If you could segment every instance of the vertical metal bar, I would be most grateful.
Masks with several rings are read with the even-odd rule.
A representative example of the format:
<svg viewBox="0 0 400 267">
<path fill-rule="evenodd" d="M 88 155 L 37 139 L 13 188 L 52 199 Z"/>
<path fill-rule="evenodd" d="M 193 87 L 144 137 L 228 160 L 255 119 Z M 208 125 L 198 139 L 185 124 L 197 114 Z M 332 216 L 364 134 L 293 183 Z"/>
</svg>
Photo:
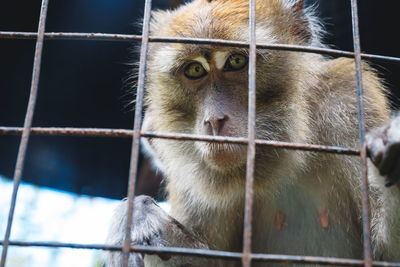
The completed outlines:
<svg viewBox="0 0 400 267">
<path fill-rule="evenodd" d="M 256 111 L 256 30 L 256 0 L 249 0 L 249 41 L 250 45 L 249 56 L 249 73 L 248 77 L 249 87 L 248 101 L 249 105 L 248 110 L 248 149 L 247 154 L 246 177 L 246 187 L 245 202 L 244 219 L 243 248 L 242 267 L 251 267 L 251 250 L 252 228 L 252 218 L 254 195 L 253 187 L 254 183 L 255 148 L 256 149 L 255 143 Z"/>
<path fill-rule="evenodd" d="M 362 209 L 363 231 L 364 255 L 364 267 L 372 267 L 372 261 L 373 261 L 372 257 L 371 234 L 370 214 L 369 191 L 368 177 L 367 156 L 367 149 L 365 145 L 363 145 L 360 155 L 361 156 L 362 172 L 362 184 L 361 188 L 362 192 Z"/>
<path fill-rule="evenodd" d="M 142 40 L 140 54 L 140 60 L 137 91 L 133 132 L 129 175 L 128 196 L 127 221 L 124 245 L 123 246 L 123 266 L 128 267 L 130 252 L 131 237 L 133 214 L 135 189 L 137 177 L 140 146 L 140 133 L 142 120 L 143 102 L 144 89 L 146 70 L 147 57 L 149 38 L 149 30 L 151 7 L 151 0 L 145 0 L 145 4 L 142 34 Z"/>
<path fill-rule="evenodd" d="M 353 31 L 353 41 L 355 57 L 356 73 L 357 96 L 358 108 L 359 131 L 360 145 L 362 149 L 360 154 L 361 158 L 362 172 L 362 209 L 363 231 L 364 257 L 364 266 L 368 267 L 372 267 L 372 257 L 371 236 L 370 213 L 368 179 L 368 175 L 366 149 L 363 144 L 364 140 L 364 131 L 365 133 L 363 110 L 363 90 L 362 77 L 361 54 L 360 39 L 359 26 L 358 9 L 357 0 L 351 0 L 352 21 Z"/>
<path fill-rule="evenodd" d="M 357 0 L 351 0 L 352 20 L 353 37 L 353 41 L 355 57 L 356 73 L 355 72 L 356 78 L 357 93 L 358 113 L 359 127 L 359 131 L 360 145 L 364 139 L 364 122 L 363 105 L 363 100 L 362 102 L 363 93 L 362 74 L 361 57 L 360 36 L 359 31 L 359 24 L 358 13 Z"/>
<path fill-rule="evenodd" d="M 5 266 L 9 242 L 17 197 L 18 189 L 21 181 L 28 143 L 29 141 L 30 133 L 37 97 L 41 63 L 43 46 L 45 28 L 48 6 L 48 0 L 42 0 L 40 18 L 39 16 L 38 35 L 35 51 L 31 84 L 29 101 L 25 118 L 23 131 L 19 147 L 13 179 L 13 188 L 7 224 L 0 264 L 0 267 L 4 267 Z"/>
</svg>

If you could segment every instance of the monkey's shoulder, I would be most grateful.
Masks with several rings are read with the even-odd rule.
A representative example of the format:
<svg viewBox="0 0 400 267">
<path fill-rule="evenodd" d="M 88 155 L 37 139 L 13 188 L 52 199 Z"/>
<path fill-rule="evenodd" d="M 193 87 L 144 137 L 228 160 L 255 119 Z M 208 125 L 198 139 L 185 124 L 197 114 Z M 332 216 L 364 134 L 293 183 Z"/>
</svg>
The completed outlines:
<svg viewBox="0 0 400 267">
<path fill-rule="evenodd" d="M 323 63 L 316 80 L 315 84 L 308 93 L 307 100 L 312 119 L 324 133 L 328 124 L 332 127 L 330 132 L 337 132 L 337 135 L 328 137 L 327 142 L 335 137 L 341 136 L 340 130 L 334 131 L 338 126 L 351 132 L 353 137 L 357 137 L 357 132 L 349 129 L 357 129 L 358 122 L 357 117 L 358 110 L 357 95 L 357 79 L 355 73 L 355 64 L 354 59 L 346 58 L 339 58 L 335 59 L 328 59 Z M 376 70 L 367 63 L 363 61 L 362 68 L 362 75 L 364 114 L 367 129 L 379 126 L 388 121 L 390 117 L 390 112 L 389 103 L 386 94 L 385 84 L 379 76 Z"/>
<path fill-rule="evenodd" d="M 356 66 L 354 60 L 349 58 L 337 58 L 337 59 L 326 60 L 325 66 L 321 71 L 316 90 L 326 98 L 334 98 L 346 104 L 353 105 L 357 100 L 357 89 Z M 379 106 L 381 110 L 389 110 L 389 107 L 387 99 L 387 91 L 384 80 L 378 76 L 378 71 L 371 66 L 366 62 L 362 62 L 361 70 L 363 95 L 363 99 L 365 103 L 367 111 L 370 107 Z"/>
</svg>

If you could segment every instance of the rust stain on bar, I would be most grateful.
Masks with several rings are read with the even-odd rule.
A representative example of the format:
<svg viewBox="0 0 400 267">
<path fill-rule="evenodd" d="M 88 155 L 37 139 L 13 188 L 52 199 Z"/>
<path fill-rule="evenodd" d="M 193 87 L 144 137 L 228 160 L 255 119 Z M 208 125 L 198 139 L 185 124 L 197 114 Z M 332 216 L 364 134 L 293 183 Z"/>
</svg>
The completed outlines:
<svg viewBox="0 0 400 267">
<path fill-rule="evenodd" d="M 368 175 L 367 158 L 367 147 L 364 145 L 361 151 L 362 176 L 362 188 L 361 186 L 362 194 L 362 212 L 363 230 L 364 252 L 364 262 L 366 267 L 372 266 L 372 257 L 371 234 L 370 212 L 369 193 Z"/>
<path fill-rule="evenodd" d="M 36 135 L 62 136 L 88 136 L 111 137 L 133 137 L 133 130 L 123 129 L 115 129 L 93 128 L 81 128 L 59 127 L 31 127 L 31 134 Z M 22 134 L 23 128 L 17 127 L 0 127 L 0 135 L 18 135 Z"/>
<path fill-rule="evenodd" d="M 5 235 L 0 263 L 1 267 L 5 266 L 9 242 L 14 214 L 18 190 L 22 175 L 30 133 L 37 97 L 38 89 L 43 46 L 45 27 L 48 5 L 48 0 L 42 0 L 41 7 L 41 11 L 39 19 L 37 38 L 35 50 L 31 84 L 29 101 L 28 102 L 27 111 L 25 117 L 24 126 L 18 152 L 13 178 L 13 189 L 11 198 Z"/>
<path fill-rule="evenodd" d="M 100 41 L 141 41 L 142 35 L 119 34 L 95 33 L 63 32 L 49 32 L 45 33 L 45 40 L 77 40 Z M 306 46 L 283 44 L 275 44 L 257 43 L 256 47 L 260 49 L 285 50 L 287 51 L 323 54 L 333 56 L 352 58 L 356 55 L 352 52 L 335 49 Z M 221 46 L 240 47 L 249 47 L 249 43 L 245 42 L 217 39 L 195 38 L 179 37 L 167 37 L 149 36 L 149 42 L 174 43 L 199 44 L 219 45 Z M 37 39 L 37 33 L 31 32 L 18 32 L 0 31 L 0 39 Z M 400 63 L 400 57 L 395 57 L 362 53 L 361 56 L 363 59 L 374 60 L 385 62 Z"/>
<path fill-rule="evenodd" d="M 257 145 L 261 145 L 289 149 L 309 151 L 319 152 L 334 153 L 350 155 L 359 156 L 360 154 L 360 150 L 349 148 L 345 148 L 334 146 L 295 143 L 278 141 L 256 139 L 255 141 Z M 221 142 L 243 144 L 247 146 L 248 142 L 247 138 L 233 137 L 215 136 L 199 135 L 176 133 L 168 133 L 146 132 L 142 132 L 142 137 L 155 138 L 161 138 L 179 140 L 183 141 L 187 140 L 194 141 Z"/>
<path fill-rule="evenodd" d="M 298 256 L 290 255 L 268 254 L 251 254 L 251 258 L 255 261 L 260 262 L 278 262 L 284 264 L 291 264 L 295 263 L 306 264 L 338 265 L 345 266 L 363 266 L 363 260 L 355 259 L 338 258 L 330 257 Z M 227 259 L 236 260 L 240 260 L 243 253 L 201 249 L 194 249 L 175 247 L 134 246 L 130 246 L 130 251 L 151 254 L 164 254 L 190 256 Z M 87 244 L 69 243 L 45 241 L 9 241 L 9 246 L 32 247 L 65 248 L 80 249 L 88 249 L 114 251 L 121 251 L 122 247 L 120 246 L 99 244 Z M 372 265 L 377 266 L 400 267 L 400 263 L 390 262 L 374 261 Z M 5 241 L 0 241 L 1 246 Z"/>
<path fill-rule="evenodd" d="M 256 0 L 249 0 L 249 40 L 250 44 L 249 49 L 248 88 L 248 106 L 248 144 L 246 170 L 246 183 L 245 196 L 244 213 L 243 236 L 243 244 L 242 267 L 251 267 L 252 260 L 251 256 L 252 240 L 252 223 L 253 213 L 254 191 L 254 172 L 255 164 L 256 144 L 255 140 L 256 134 L 255 135 L 256 121 Z"/>
<path fill-rule="evenodd" d="M 145 0 L 144 16 L 143 23 L 140 56 L 138 79 L 138 83 L 136 95 L 136 101 L 133 131 L 132 146 L 130 162 L 128 194 L 127 220 L 124 244 L 123 247 L 123 266 L 128 267 L 129 261 L 131 241 L 131 235 L 133 216 L 135 189 L 137 177 L 141 134 L 140 135 L 141 128 L 143 105 L 144 86 L 146 73 L 147 54 L 148 52 L 149 35 L 151 7 L 151 0 Z"/>
<path fill-rule="evenodd" d="M 359 129 L 359 133 L 361 152 L 362 181 L 361 189 L 362 191 L 362 210 L 363 232 L 364 256 L 364 267 L 372 267 L 372 255 L 371 236 L 370 213 L 369 194 L 367 160 L 366 148 L 363 144 L 364 140 L 364 134 L 365 130 L 364 126 L 363 103 L 363 90 L 362 77 L 361 54 L 359 26 L 358 9 L 357 0 L 351 0 L 351 7 L 353 35 L 353 39 L 355 58 L 356 71 L 355 72 L 356 78 L 358 111 Z"/>
<path fill-rule="evenodd" d="M 133 130 L 123 129 L 112 129 L 90 128 L 73 128 L 33 127 L 30 134 L 37 135 L 62 136 L 82 136 L 105 137 L 109 137 L 128 138 L 133 136 Z M 256 139 L 255 141 L 257 145 L 269 146 L 278 148 L 318 152 L 333 153 L 354 156 L 360 156 L 360 149 L 337 147 L 338 146 L 320 145 L 295 143 L 269 140 Z M 234 137 L 214 136 L 201 135 L 177 133 L 149 132 L 145 132 L 141 131 L 140 136 L 148 138 L 159 138 L 176 140 L 181 141 L 199 141 L 210 142 L 233 143 L 247 145 L 248 143 L 247 138 Z M 0 135 L 20 135 L 24 129 L 17 127 L 0 127 Z"/>
</svg>

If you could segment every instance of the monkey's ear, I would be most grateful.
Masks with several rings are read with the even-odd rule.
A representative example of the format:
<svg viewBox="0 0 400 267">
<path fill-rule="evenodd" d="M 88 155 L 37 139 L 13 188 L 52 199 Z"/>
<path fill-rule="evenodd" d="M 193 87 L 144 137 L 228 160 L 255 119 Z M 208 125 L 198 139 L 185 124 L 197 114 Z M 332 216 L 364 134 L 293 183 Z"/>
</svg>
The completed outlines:
<svg viewBox="0 0 400 267">
<path fill-rule="evenodd" d="M 310 43 L 312 37 L 309 20 L 308 19 L 304 10 L 304 0 L 299 0 L 291 6 L 291 11 L 294 16 L 294 21 L 292 22 L 291 33 L 299 37 L 306 43 Z"/>
</svg>

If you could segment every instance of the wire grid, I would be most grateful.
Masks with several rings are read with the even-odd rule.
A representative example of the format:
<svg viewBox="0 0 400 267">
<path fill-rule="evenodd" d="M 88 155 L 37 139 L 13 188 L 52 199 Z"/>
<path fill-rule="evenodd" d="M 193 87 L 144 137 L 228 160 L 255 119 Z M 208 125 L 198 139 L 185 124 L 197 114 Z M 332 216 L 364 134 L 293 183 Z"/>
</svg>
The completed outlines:
<svg viewBox="0 0 400 267">
<path fill-rule="evenodd" d="M 0 38 L 15 39 L 37 39 L 34 60 L 30 96 L 23 128 L 0 126 L 0 135 L 22 135 L 13 179 L 14 183 L 6 231 L 4 239 L 0 244 L 3 248 L 0 263 L 0 267 L 5 267 L 8 246 L 90 249 L 94 249 L 114 251 L 123 251 L 124 267 L 128 266 L 130 252 L 194 256 L 223 259 L 242 260 L 243 267 L 250 267 L 253 261 L 288 263 L 301 263 L 331 265 L 363 266 L 395 266 L 400 267 L 400 263 L 395 263 L 372 261 L 372 252 L 371 247 L 368 194 L 367 162 L 366 149 L 363 145 L 364 127 L 362 98 L 363 92 L 362 84 L 361 59 L 372 59 L 387 62 L 400 63 L 400 58 L 361 53 L 358 21 L 357 0 L 351 0 L 354 52 L 349 52 L 341 50 L 281 44 L 258 44 L 255 40 L 255 12 L 256 0 L 249 0 L 249 25 L 250 29 L 249 42 L 225 40 L 194 38 L 178 38 L 149 36 L 149 30 L 151 7 L 151 0 L 145 0 L 145 7 L 143 29 L 142 35 L 111 34 L 97 33 L 67 33 L 63 32 L 45 33 L 45 24 L 49 0 L 43 0 L 39 20 L 38 32 L 14 32 L 0 31 Z M 138 166 L 138 156 L 141 137 L 163 138 L 167 139 L 235 143 L 248 145 L 244 226 L 243 252 L 233 252 L 197 249 L 167 247 L 135 246 L 130 245 L 130 233 L 132 222 L 134 192 Z M 18 190 L 22 175 L 28 142 L 31 134 L 70 136 L 74 135 L 81 136 L 130 137 L 132 141 L 131 161 L 129 175 L 128 200 L 126 234 L 125 241 L 122 246 L 50 242 L 26 242 L 10 240 L 10 236 Z M 364 255 L 364 260 L 339 258 L 264 254 L 251 254 L 252 212 L 254 172 L 255 145 L 261 145 L 300 150 L 360 156 L 362 168 L 362 208 Z M 225 137 L 175 133 L 143 132 L 140 127 L 142 118 L 144 85 L 146 69 L 146 59 L 149 42 L 208 44 L 249 48 L 249 87 L 248 138 Z M 360 149 L 321 145 L 301 144 L 255 139 L 255 92 L 256 48 L 304 52 L 323 54 L 355 58 L 356 70 Z M 121 129 L 74 128 L 55 128 L 31 127 L 36 102 L 43 46 L 44 39 L 49 40 L 141 41 L 140 63 L 134 125 L 133 130 Z"/>
</svg>

